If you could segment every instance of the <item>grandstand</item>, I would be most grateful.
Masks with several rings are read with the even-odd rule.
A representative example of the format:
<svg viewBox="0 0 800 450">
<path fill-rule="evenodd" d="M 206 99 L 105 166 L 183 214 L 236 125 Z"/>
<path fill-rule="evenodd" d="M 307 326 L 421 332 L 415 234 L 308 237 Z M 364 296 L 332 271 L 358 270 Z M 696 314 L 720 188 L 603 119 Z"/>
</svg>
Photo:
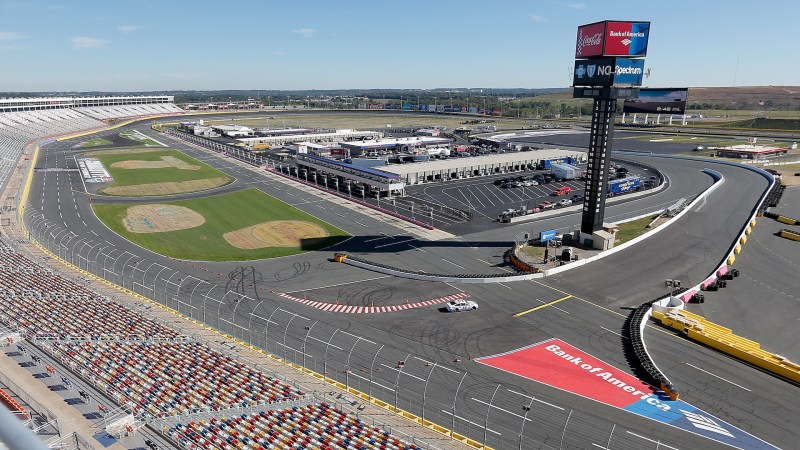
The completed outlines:
<svg viewBox="0 0 800 450">
<path fill-rule="evenodd" d="M 12 170 L 17 163 L 27 143 L 40 139 L 88 130 L 98 129 L 107 125 L 102 121 L 179 114 L 184 111 L 175 105 L 173 96 L 152 96 L 118 97 L 63 97 L 41 98 L 0 98 L 0 191 L 1 193 Z"/>
<path fill-rule="evenodd" d="M 0 324 L 19 333 L 38 347 L 69 366 L 72 371 L 98 388 L 134 417 L 134 429 L 148 424 L 157 427 L 180 448 L 259 449 L 282 448 L 361 449 L 415 449 L 419 447 L 395 436 L 382 428 L 369 425 L 361 419 L 318 400 L 297 387 L 289 385 L 203 343 L 194 341 L 170 328 L 95 293 L 85 287 L 33 262 L 0 239 Z"/>
</svg>

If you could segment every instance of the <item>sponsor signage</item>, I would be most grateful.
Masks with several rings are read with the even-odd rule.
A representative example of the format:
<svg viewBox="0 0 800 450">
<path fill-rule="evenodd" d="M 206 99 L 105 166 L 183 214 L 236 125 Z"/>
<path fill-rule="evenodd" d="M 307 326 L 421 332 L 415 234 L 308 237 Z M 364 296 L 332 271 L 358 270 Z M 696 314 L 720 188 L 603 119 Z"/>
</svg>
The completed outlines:
<svg viewBox="0 0 800 450">
<path fill-rule="evenodd" d="M 616 86 L 640 86 L 642 81 L 644 70 L 644 59 L 638 59 L 607 57 L 602 57 L 585 60 L 575 60 L 573 82 L 573 86 L 601 86 L 605 87 Z"/>
<path fill-rule="evenodd" d="M 616 58 L 615 62 L 614 79 L 613 86 L 641 86 L 644 73 L 644 59 Z"/>
<path fill-rule="evenodd" d="M 578 26 L 575 57 L 580 58 L 607 56 L 619 56 L 642 57 L 646 56 L 650 26 L 650 22 L 608 21 Z"/>
<path fill-rule="evenodd" d="M 578 27 L 578 31 L 575 58 L 583 58 L 603 55 L 606 22 L 599 22 L 592 24 L 584 25 Z"/>
<path fill-rule="evenodd" d="M 546 242 L 555 239 L 556 235 L 556 230 L 554 229 L 552 230 L 548 230 L 540 232 L 540 235 L 539 240 L 542 242 Z"/>
<path fill-rule="evenodd" d="M 475 359 L 480 363 L 487 365 L 619 408 L 635 414 L 679 428 L 742 449 L 773 449 L 777 448 L 683 401 L 672 401 L 654 388 L 629 374 L 606 363 L 558 339 L 554 338 L 516 350 L 496 355 Z"/>
<path fill-rule="evenodd" d="M 623 106 L 623 113 L 629 113 L 662 114 L 684 114 L 686 109 L 686 105 L 688 98 L 688 88 L 679 88 L 677 89 L 640 89 L 639 97 L 634 99 L 625 99 Z"/>
</svg>

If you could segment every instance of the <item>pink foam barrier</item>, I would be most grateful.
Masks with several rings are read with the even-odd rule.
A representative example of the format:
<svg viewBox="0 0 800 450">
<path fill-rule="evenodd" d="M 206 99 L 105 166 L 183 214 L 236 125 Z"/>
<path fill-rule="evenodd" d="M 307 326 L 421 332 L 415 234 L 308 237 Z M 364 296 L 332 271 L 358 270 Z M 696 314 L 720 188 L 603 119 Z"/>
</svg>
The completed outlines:
<svg viewBox="0 0 800 450">
<path fill-rule="evenodd" d="M 705 289 L 716 281 L 717 278 L 716 275 L 712 275 L 701 284 L 701 289 Z"/>
<path fill-rule="evenodd" d="M 729 272 L 729 268 L 727 264 L 723 264 L 718 270 L 717 272 L 717 276 L 720 277 L 721 277 Z"/>
<path fill-rule="evenodd" d="M 699 290 L 690 290 L 683 294 L 680 298 L 684 303 L 688 303 L 692 298 L 698 291 Z"/>
</svg>

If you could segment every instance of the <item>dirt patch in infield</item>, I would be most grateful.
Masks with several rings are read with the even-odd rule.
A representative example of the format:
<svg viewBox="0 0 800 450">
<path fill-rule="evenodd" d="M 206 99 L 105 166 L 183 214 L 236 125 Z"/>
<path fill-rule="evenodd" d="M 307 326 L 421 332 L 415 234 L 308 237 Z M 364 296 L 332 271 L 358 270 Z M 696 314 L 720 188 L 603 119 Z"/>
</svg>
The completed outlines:
<svg viewBox="0 0 800 450">
<path fill-rule="evenodd" d="M 205 217 L 191 209 L 181 206 L 161 204 L 147 204 L 128 207 L 126 216 L 123 220 L 123 225 L 129 232 L 136 233 L 154 233 L 183 230 L 196 227 L 202 225 L 206 221 Z"/>
<path fill-rule="evenodd" d="M 182 170 L 200 170 L 200 166 L 190 164 L 180 159 L 173 156 L 162 156 L 160 161 L 131 160 L 123 161 L 119 161 L 112 164 L 110 167 L 124 169 L 142 169 L 165 168 L 176 168 Z"/>
<path fill-rule="evenodd" d="M 257 249 L 271 247 L 300 247 L 301 243 L 308 245 L 309 240 L 320 240 L 329 236 L 327 231 L 314 223 L 296 220 L 282 220 L 265 222 L 238 230 L 226 233 L 223 236 L 226 241 L 233 246 L 242 249 Z"/>
<path fill-rule="evenodd" d="M 101 156 L 105 155 L 128 154 L 135 154 L 156 152 L 160 152 L 166 150 L 163 148 L 156 149 L 138 148 L 133 149 L 126 149 L 104 150 L 95 151 L 84 153 L 83 156 Z"/>
<path fill-rule="evenodd" d="M 211 189 L 228 184 L 232 180 L 227 177 L 216 177 L 197 180 L 193 180 L 180 182 L 168 182 L 122 186 L 112 186 L 100 189 L 100 192 L 105 195 L 122 196 L 149 196 L 168 195 L 195 192 Z"/>
</svg>

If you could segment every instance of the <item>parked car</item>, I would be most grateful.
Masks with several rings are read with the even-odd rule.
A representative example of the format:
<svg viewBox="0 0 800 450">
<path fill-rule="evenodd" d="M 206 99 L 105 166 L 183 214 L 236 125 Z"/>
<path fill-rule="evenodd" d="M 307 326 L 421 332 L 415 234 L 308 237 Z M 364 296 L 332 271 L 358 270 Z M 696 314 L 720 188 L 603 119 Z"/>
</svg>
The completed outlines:
<svg viewBox="0 0 800 450">
<path fill-rule="evenodd" d="M 560 206 L 563 207 L 572 205 L 572 200 L 568 199 L 563 199 L 558 202 L 559 207 Z"/>
<path fill-rule="evenodd" d="M 563 195 L 567 195 L 571 193 L 571 188 L 568 186 L 561 186 L 554 191 L 553 195 L 559 196 Z"/>
<path fill-rule="evenodd" d="M 543 211 L 553 209 L 555 206 L 555 204 L 548 201 L 544 201 L 537 206 L 539 209 Z"/>
</svg>

